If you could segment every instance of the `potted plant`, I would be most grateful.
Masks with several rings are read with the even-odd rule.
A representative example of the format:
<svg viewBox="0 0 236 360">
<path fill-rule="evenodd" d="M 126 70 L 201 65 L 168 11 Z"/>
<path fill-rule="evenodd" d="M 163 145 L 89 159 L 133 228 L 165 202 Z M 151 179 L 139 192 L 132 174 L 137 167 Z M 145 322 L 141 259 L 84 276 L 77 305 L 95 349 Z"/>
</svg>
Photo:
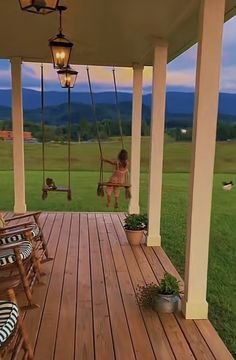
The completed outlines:
<svg viewBox="0 0 236 360">
<path fill-rule="evenodd" d="M 179 281 L 172 275 L 166 272 L 159 285 L 152 283 L 150 283 L 144 286 L 138 286 L 137 291 L 137 300 L 139 305 L 144 308 L 148 308 L 160 313 L 169 313 L 176 312 L 179 306 L 180 296 L 181 291 L 180 290 Z"/>
<path fill-rule="evenodd" d="M 139 245 L 143 237 L 144 232 L 147 230 L 148 219 L 146 214 L 131 214 L 127 216 L 126 217 L 124 221 L 124 227 L 126 234 L 128 240 L 131 245 Z"/>
</svg>

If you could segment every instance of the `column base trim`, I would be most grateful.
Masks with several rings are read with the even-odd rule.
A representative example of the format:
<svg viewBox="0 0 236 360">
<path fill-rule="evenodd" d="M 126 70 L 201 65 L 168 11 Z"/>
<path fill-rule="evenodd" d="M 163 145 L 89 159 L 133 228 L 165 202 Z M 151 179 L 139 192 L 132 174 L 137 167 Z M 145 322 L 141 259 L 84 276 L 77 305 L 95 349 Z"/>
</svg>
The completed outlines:
<svg viewBox="0 0 236 360">
<path fill-rule="evenodd" d="M 140 209 L 139 205 L 136 205 L 130 204 L 128 211 L 129 214 L 140 214 Z"/>
<path fill-rule="evenodd" d="M 24 205 L 14 205 L 14 213 L 17 214 L 23 214 L 27 212 L 26 204 L 22 204 Z"/>
<path fill-rule="evenodd" d="M 161 235 L 147 235 L 147 246 L 161 246 Z"/>
<path fill-rule="evenodd" d="M 181 307 L 185 319 L 194 319 L 199 320 L 208 319 L 208 305 L 207 301 L 200 302 L 186 301 L 183 297 Z"/>
</svg>

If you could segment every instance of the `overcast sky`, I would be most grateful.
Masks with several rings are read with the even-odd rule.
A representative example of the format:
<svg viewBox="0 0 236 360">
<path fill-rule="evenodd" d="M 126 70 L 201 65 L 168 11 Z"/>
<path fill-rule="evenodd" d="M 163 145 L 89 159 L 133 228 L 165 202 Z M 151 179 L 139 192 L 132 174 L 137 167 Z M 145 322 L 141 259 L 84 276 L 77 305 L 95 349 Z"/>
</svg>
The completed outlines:
<svg viewBox="0 0 236 360">
<path fill-rule="evenodd" d="M 194 91 L 197 46 L 194 46 L 169 64 L 168 69 L 167 80 L 168 90 L 177 91 Z M 224 25 L 222 64 L 221 81 L 221 91 L 226 92 L 236 93 L 236 16 Z M 91 67 L 90 70 L 94 91 L 106 91 L 113 90 L 112 83 L 112 72 L 110 67 Z M 40 83 L 39 79 L 40 75 L 40 64 L 32 63 L 23 63 L 23 87 L 32 89 L 39 90 Z M 132 70 L 127 68 L 117 68 L 116 72 L 119 91 L 131 91 L 132 81 Z M 45 86 L 46 90 L 52 90 L 61 91 L 56 72 L 49 63 L 45 67 Z M 11 88 L 10 64 L 9 60 L 0 60 L 0 89 Z M 86 73 L 86 68 L 83 66 L 77 66 L 76 68 L 79 72 L 75 91 L 88 91 L 88 87 Z M 150 92 L 151 88 L 151 80 L 152 72 L 151 68 L 146 67 L 144 71 L 144 92 Z"/>
</svg>

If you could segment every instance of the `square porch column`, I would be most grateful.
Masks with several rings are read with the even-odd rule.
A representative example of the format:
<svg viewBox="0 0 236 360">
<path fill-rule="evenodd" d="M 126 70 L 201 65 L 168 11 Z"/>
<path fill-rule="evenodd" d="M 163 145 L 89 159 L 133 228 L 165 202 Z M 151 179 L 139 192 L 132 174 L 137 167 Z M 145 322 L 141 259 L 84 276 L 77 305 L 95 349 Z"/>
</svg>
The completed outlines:
<svg viewBox="0 0 236 360">
<path fill-rule="evenodd" d="M 132 195 L 129 206 L 129 214 L 139 214 L 140 210 L 139 202 L 140 186 L 140 160 L 141 138 L 142 110 L 142 97 L 143 75 L 143 66 L 139 65 L 133 65 L 133 91 L 132 114 L 132 126 L 131 149 L 131 174 L 130 178 L 131 190 Z"/>
<path fill-rule="evenodd" d="M 155 46 L 154 53 L 153 75 L 152 84 L 152 101 L 151 120 L 150 159 L 149 172 L 150 170 L 149 179 L 149 192 L 148 215 L 149 221 L 147 243 L 148 246 L 160 246 L 161 242 L 160 228 L 161 212 L 162 182 L 163 160 L 164 135 L 165 113 L 166 89 L 167 58 L 168 52 L 168 46 L 164 43 L 161 42 Z"/>
<path fill-rule="evenodd" d="M 12 115 L 13 137 L 13 155 L 14 177 L 14 213 L 26 213 L 25 192 L 25 176 L 24 153 L 24 141 L 23 118 L 22 93 L 21 74 L 21 58 L 17 57 L 11 59 L 12 88 Z"/>
<path fill-rule="evenodd" d="M 186 318 L 195 319 L 206 319 L 208 316 L 208 304 L 206 300 L 207 286 L 208 256 L 211 213 L 213 178 L 215 151 L 215 146 L 218 106 L 220 72 L 221 64 L 221 59 L 222 37 L 224 20 L 225 0 L 203 0 L 200 13 L 199 26 L 199 40 L 197 62 L 196 87 L 194 121 L 192 151 L 192 162 L 190 192 L 190 201 L 188 215 L 188 223 L 186 252 L 185 275 L 185 291 L 182 308 Z"/>
</svg>

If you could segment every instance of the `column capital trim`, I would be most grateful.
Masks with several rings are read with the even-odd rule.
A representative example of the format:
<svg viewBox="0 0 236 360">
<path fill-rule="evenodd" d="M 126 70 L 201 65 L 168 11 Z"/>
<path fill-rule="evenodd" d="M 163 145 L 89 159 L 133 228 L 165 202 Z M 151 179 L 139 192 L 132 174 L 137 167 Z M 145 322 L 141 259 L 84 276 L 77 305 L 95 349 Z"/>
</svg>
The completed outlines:
<svg viewBox="0 0 236 360">
<path fill-rule="evenodd" d="M 143 70 L 144 69 L 144 65 L 142 64 L 137 63 L 133 63 L 132 66 L 133 70 Z"/>
<path fill-rule="evenodd" d="M 154 49 L 156 47 L 164 47 L 168 48 L 168 44 L 167 40 L 166 40 L 162 38 L 155 37 L 153 40 Z"/>
<path fill-rule="evenodd" d="M 22 57 L 18 56 L 13 56 L 15 57 L 12 57 L 9 59 L 11 63 L 15 62 L 19 62 L 22 63 Z"/>
</svg>

